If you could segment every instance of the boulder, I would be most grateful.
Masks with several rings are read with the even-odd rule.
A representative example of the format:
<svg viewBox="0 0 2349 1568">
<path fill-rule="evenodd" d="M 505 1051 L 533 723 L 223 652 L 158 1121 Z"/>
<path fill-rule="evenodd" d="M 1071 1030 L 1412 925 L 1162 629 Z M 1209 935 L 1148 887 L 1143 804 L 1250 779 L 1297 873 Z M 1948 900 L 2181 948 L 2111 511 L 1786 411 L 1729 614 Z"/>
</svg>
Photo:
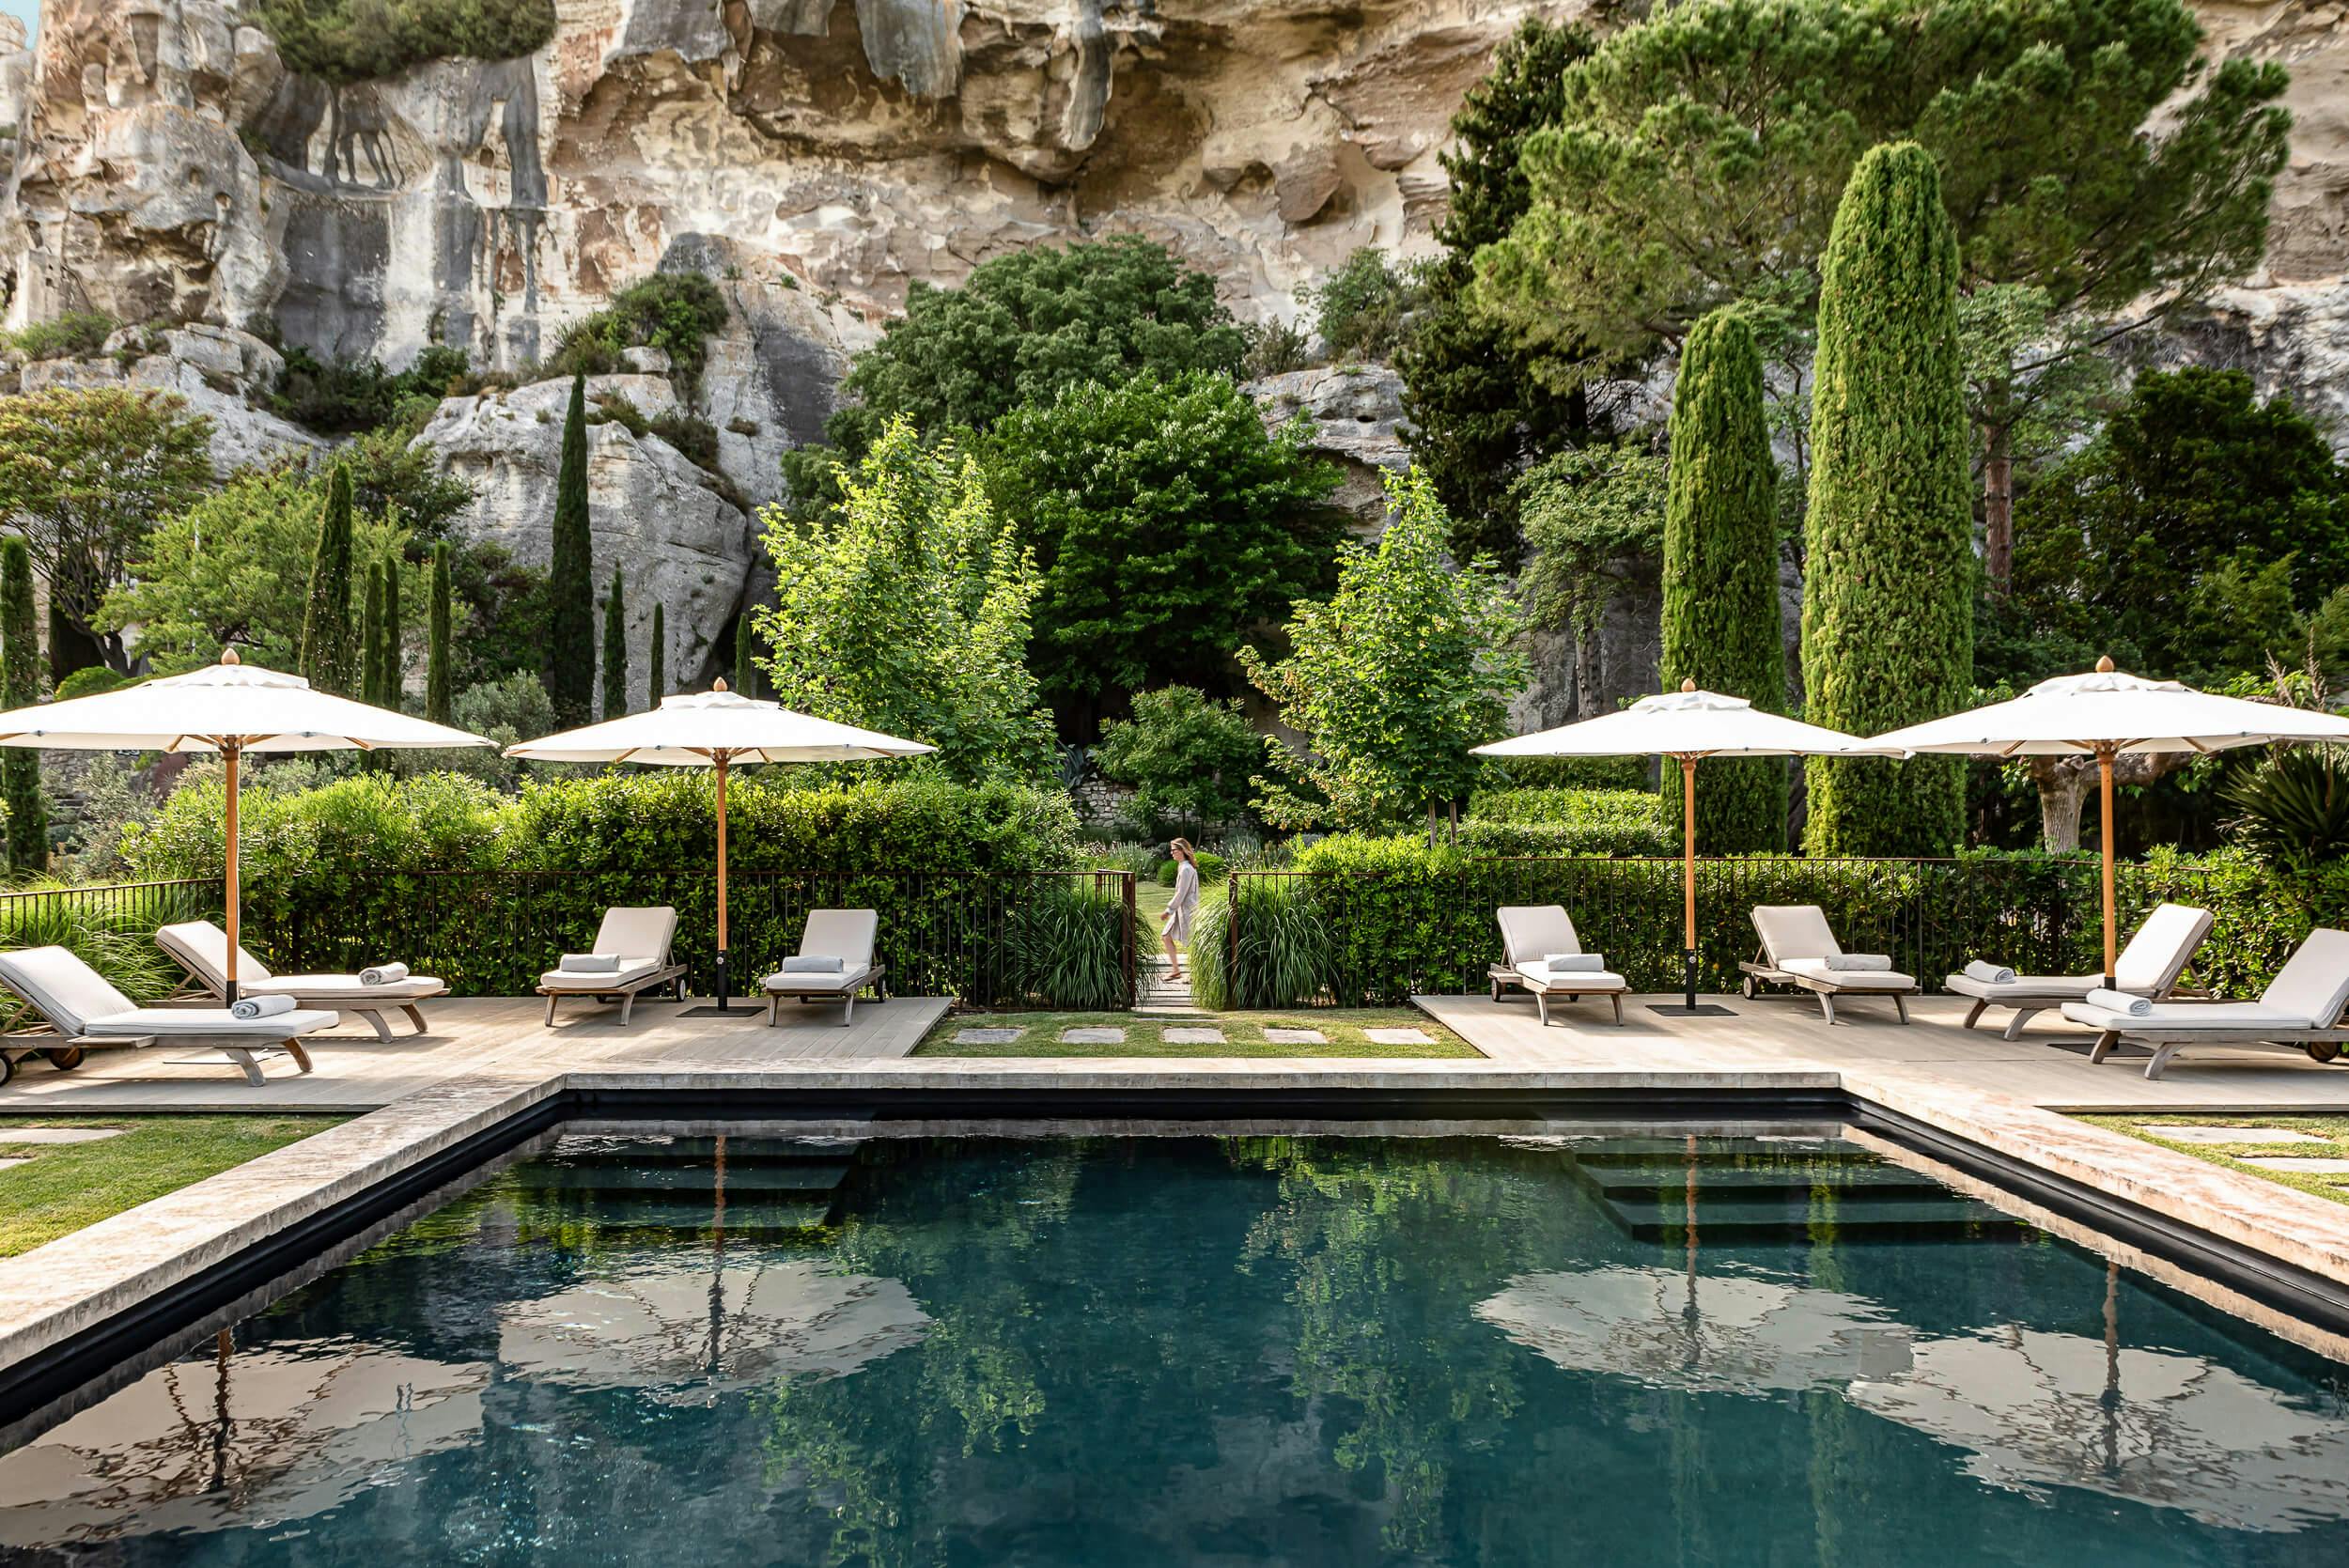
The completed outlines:
<svg viewBox="0 0 2349 1568">
<path fill-rule="evenodd" d="M 1301 413 L 1313 424 L 1312 450 L 1340 465 L 1346 475 L 1334 501 L 1355 517 L 1358 531 L 1374 537 L 1383 527 L 1386 512 L 1383 474 L 1408 468 L 1410 425 L 1403 411 L 1403 380 L 1390 365 L 1369 364 L 1317 367 L 1257 379 L 1244 387 L 1261 407 L 1268 426 L 1280 426 Z"/>
</svg>

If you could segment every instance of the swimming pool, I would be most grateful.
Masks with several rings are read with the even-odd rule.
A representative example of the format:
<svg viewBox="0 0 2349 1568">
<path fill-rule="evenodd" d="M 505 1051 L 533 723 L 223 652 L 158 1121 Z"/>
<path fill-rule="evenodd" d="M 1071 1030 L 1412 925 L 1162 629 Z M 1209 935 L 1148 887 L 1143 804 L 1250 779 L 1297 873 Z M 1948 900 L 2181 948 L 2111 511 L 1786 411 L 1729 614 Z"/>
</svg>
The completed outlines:
<svg viewBox="0 0 2349 1568">
<path fill-rule="evenodd" d="M 1568 1130 L 1541 1136 L 822 1138 L 647 1132 L 567 1134 L 356 1257 L 0 1455 L 0 1560 L 195 1564 L 1074 1563 L 2306 1563 L 2349 1561 L 2349 1367 L 2205 1308 L 1851 1142 L 1812 1131 L 1721 1139 Z"/>
</svg>

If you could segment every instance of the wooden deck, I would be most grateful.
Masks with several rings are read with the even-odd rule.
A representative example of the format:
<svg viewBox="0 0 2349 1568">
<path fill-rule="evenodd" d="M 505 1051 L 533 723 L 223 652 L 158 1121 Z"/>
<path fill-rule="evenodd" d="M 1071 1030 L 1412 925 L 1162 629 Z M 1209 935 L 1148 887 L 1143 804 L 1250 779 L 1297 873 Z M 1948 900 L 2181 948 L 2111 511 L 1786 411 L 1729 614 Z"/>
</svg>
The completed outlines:
<svg viewBox="0 0 2349 1568">
<path fill-rule="evenodd" d="M 450 999 L 424 1004 L 430 1032 L 381 1043 L 364 1022 L 350 1018 L 337 1031 L 305 1037 L 316 1069 L 303 1076 L 283 1053 L 264 1061 L 269 1082 L 257 1089 L 216 1053 L 172 1048 L 92 1052 L 84 1066 L 62 1074 L 36 1057 L 0 1093 L 0 1114 L 135 1111 L 371 1111 L 437 1085 L 476 1078 L 553 1078 L 569 1071 L 640 1063 L 683 1068 L 878 1061 L 906 1056 L 952 1004 L 943 998 L 908 998 L 859 1002 L 852 1025 L 842 1027 L 838 1006 L 785 1005 L 778 1025 L 767 1027 L 763 1002 L 738 1001 L 741 1018 L 687 1017 L 677 1003 L 639 1000 L 630 1025 L 620 1027 L 618 1008 L 566 1001 L 552 1029 L 545 1027 L 542 998 Z"/>
</svg>

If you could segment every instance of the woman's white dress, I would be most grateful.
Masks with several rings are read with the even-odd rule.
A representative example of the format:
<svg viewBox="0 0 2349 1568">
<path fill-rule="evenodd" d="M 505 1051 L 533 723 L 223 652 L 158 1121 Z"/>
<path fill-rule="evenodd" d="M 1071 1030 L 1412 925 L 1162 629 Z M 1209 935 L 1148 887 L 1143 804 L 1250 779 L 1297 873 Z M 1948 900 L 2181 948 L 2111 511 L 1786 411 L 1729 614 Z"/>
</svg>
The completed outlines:
<svg viewBox="0 0 2349 1568">
<path fill-rule="evenodd" d="M 1179 861 L 1177 866 L 1174 896 L 1167 911 L 1165 933 L 1179 943 L 1187 943 L 1191 919 L 1199 900 L 1199 879 L 1195 865 L 1188 861 Z"/>
</svg>

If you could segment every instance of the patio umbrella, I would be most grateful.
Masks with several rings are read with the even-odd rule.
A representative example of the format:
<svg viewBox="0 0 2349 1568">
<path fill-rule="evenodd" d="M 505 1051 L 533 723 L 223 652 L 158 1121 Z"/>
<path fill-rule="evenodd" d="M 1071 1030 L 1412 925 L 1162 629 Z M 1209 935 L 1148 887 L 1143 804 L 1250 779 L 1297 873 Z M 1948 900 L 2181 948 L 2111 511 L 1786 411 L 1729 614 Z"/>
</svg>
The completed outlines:
<svg viewBox="0 0 2349 1568">
<path fill-rule="evenodd" d="M 1679 692 L 1647 696 L 1614 713 L 1474 748 L 1474 754 L 1501 757 L 1667 755 L 1677 759 L 1682 770 L 1684 811 L 1684 1003 L 1678 1007 L 1659 1007 L 1656 1010 L 1726 1015 L 1731 1009 L 1696 1003 L 1695 802 L 1697 764 L 1702 758 L 1843 754 L 1900 756 L 1900 750 L 1754 708 L 1748 700 L 1701 690 L 1685 680 Z"/>
<path fill-rule="evenodd" d="M 45 750 L 216 752 L 224 758 L 226 782 L 225 891 L 226 934 L 226 1001 L 236 1001 L 240 939 L 239 778 L 241 758 L 247 753 L 340 750 L 439 749 L 492 744 L 469 733 L 314 690 L 300 676 L 242 664 L 235 648 L 228 648 L 218 664 L 87 697 L 0 712 L 0 745 Z"/>
<path fill-rule="evenodd" d="M 2113 987 L 2117 954 L 2113 821 L 2113 764 L 2118 755 L 2134 753 L 2208 753 L 2248 745 L 2299 740 L 2349 740 L 2349 717 L 2206 693 L 2174 681 L 2155 681 L 2119 671 L 2104 657 L 2093 672 L 2042 681 L 2016 698 L 1875 737 L 1875 743 L 1914 753 L 1988 754 L 2002 759 L 2038 755 L 2093 755 L 2100 774 L 2104 984 Z"/>
<path fill-rule="evenodd" d="M 900 758 L 931 753 L 934 747 L 819 719 L 732 692 L 721 677 L 708 693 L 664 696 L 659 707 L 507 747 L 506 754 L 519 758 L 560 762 L 628 762 L 653 765 L 713 768 L 716 785 L 717 867 L 717 1014 L 729 1013 L 726 801 L 728 770 L 736 763 L 817 763 Z"/>
</svg>

